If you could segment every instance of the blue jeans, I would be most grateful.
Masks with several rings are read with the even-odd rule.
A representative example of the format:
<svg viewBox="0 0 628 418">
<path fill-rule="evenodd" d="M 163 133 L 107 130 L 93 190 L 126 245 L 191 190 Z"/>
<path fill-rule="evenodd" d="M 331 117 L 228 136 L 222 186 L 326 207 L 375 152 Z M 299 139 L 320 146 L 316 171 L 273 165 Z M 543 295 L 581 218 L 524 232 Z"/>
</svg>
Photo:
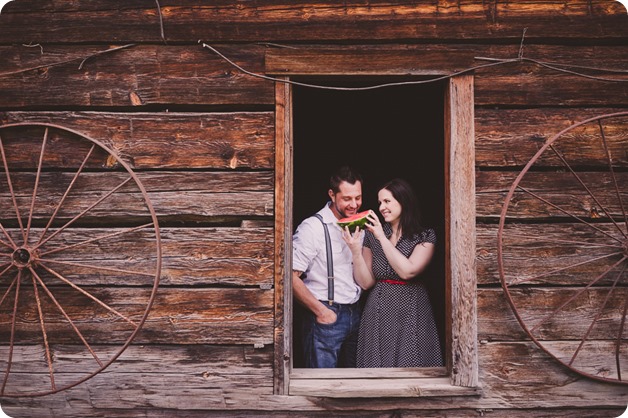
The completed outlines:
<svg viewBox="0 0 628 418">
<path fill-rule="evenodd" d="M 313 368 L 356 367 L 357 340 L 360 320 L 360 303 L 348 304 L 340 304 L 334 303 L 330 306 L 327 301 L 323 301 L 327 307 L 333 310 L 337 316 L 336 322 L 332 324 L 319 324 L 314 314 L 306 309 L 302 321 L 302 331 L 305 368 Z"/>
</svg>

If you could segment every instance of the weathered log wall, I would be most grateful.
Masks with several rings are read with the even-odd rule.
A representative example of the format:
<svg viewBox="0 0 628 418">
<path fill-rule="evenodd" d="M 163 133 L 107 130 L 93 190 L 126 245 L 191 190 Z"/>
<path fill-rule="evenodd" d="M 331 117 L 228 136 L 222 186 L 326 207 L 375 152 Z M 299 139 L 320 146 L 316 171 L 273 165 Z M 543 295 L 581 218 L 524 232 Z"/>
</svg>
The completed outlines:
<svg viewBox="0 0 628 418">
<path fill-rule="evenodd" d="M 547 62 L 627 70 L 628 14 L 618 1 L 538 1 L 328 2 L 163 1 L 87 2 L 15 0 L 0 13 L 0 123 L 53 123 L 81 132 L 115 150 L 137 173 L 153 204 L 161 225 L 163 257 L 160 287 L 149 317 L 131 346 L 103 372 L 64 393 L 33 398 L 2 398 L 2 409 L 13 417 L 70 416 L 327 416 L 332 409 L 339 415 L 399 416 L 619 416 L 628 402 L 627 386 L 597 382 L 568 371 L 533 344 L 519 325 L 502 292 L 497 266 L 497 225 L 504 198 L 517 174 L 547 139 L 579 120 L 628 109 L 628 83 L 595 80 L 546 68 L 525 60 L 475 70 L 478 331 L 481 396 L 453 398 L 334 399 L 273 395 L 275 300 L 280 300 L 272 287 L 277 255 L 273 225 L 275 201 L 275 83 L 245 74 L 197 42 L 207 42 L 248 71 L 263 74 L 443 75 L 491 63 L 478 57 L 505 58 L 528 57 Z M 48 191 L 34 211 L 36 237 L 90 147 L 69 148 L 52 137 L 47 154 L 51 165 L 41 176 L 41 188 Z M 137 190 L 100 206 L 64 233 L 64 246 L 145 221 L 146 212 L 131 204 L 138 199 Z M 75 271 L 67 275 L 122 310 L 140 308 L 151 285 L 150 278 Z M 113 352 L 126 331 L 119 321 L 73 298 L 71 291 L 59 285 L 58 292 L 98 352 Z M 68 219 L 122 181 L 125 174 L 112 168 L 106 152 L 90 158 L 80 186 L 59 214 L 60 221 Z M 589 324 L 570 321 L 571 313 L 593 315 L 612 279 L 606 278 L 586 292 L 586 303 L 563 311 L 555 326 L 542 329 L 545 343 L 568 354 Z M 73 263 L 100 259 L 120 268 L 136 254 L 148 254 L 138 265 L 155 263 L 151 236 L 127 235 L 71 253 Z M 42 133 L 26 131 L 16 138 L 4 134 L 17 191 L 35 182 Z M 39 373 L 44 383 L 48 375 L 34 305 L 20 337 L 28 344 L 16 348 L 17 385 L 22 377 Z M 52 320 L 53 356 L 62 370 L 58 382 L 74 380 L 87 354 L 71 330 Z M 516 235 L 540 233 L 559 238 L 565 216 L 529 198 L 510 214 L 523 221 Z M 561 203 L 587 201 L 581 189 L 573 188 L 558 160 L 546 154 L 541 161 L 548 170 L 532 173 L 536 191 L 544 188 Z M 577 138 L 561 143 L 561 150 L 589 176 L 599 176 L 600 155 Z M 528 289 L 512 292 L 524 316 L 538 315 L 536 306 L 525 304 L 530 293 L 549 300 L 560 295 L 540 277 Z M 508 261 L 543 274 L 548 246 L 523 242 L 521 256 Z M 620 184 L 628 184 L 626 139 L 607 126 Z M 606 320 L 592 332 L 602 351 L 613 350 L 607 337 L 619 324 Z M 562 287 L 587 285 L 594 264 L 563 277 Z M 7 302 L 0 309 L 0 341 L 10 338 Z M 0 192 L 0 219 L 12 208 L 11 195 L 3 183 Z M 626 299 L 616 292 L 607 303 L 618 311 Z M 18 206 L 28 208 L 31 195 L 17 193 Z M 7 348 L 0 349 L 0 371 L 6 367 Z M 594 204 L 584 202 L 581 213 L 590 215 Z M 580 226 L 579 239 L 586 239 L 592 231 Z M 607 366 L 589 358 L 592 371 Z M 32 288 L 24 288 L 23 300 L 32 300 Z M 19 236 L 18 225 L 9 225 L 10 236 Z M 563 245 L 559 250 L 571 255 L 574 249 Z M 621 214 L 621 207 L 610 206 L 613 215 Z M 615 79 L 628 80 L 625 74 L 611 74 Z"/>
</svg>

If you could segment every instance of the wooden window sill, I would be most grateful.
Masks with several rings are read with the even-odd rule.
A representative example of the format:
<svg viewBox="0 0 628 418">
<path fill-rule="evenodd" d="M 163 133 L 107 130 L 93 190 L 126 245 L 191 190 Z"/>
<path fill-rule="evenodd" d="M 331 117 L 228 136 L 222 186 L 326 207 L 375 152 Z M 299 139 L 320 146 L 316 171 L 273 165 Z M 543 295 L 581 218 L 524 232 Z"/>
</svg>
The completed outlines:
<svg viewBox="0 0 628 418">
<path fill-rule="evenodd" d="M 335 398 L 370 398 L 393 397 L 424 397 L 447 396 L 463 396 L 480 395 L 479 387 L 452 386 L 450 377 L 446 376 L 446 368 L 428 368 L 422 369 L 402 368 L 400 369 L 293 369 L 290 376 L 289 395 L 326 397 Z"/>
</svg>

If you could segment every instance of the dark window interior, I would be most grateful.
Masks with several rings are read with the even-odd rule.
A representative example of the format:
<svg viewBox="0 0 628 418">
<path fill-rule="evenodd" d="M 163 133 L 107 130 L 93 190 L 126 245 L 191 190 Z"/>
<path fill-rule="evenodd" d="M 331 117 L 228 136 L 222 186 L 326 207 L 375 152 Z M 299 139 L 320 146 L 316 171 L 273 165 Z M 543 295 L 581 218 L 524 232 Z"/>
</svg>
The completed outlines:
<svg viewBox="0 0 628 418">
<path fill-rule="evenodd" d="M 342 164 L 350 164 L 360 171 L 364 179 L 362 210 L 373 209 L 378 213 L 377 192 L 379 185 L 394 177 L 402 177 L 413 185 L 420 198 L 424 226 L 435 228 L 438 237 L 437 252 L 430 268 L 431 280 L 428 285 L 444 348 L 445 297 L 444 292 L 445 269 L 444 250 L 444 122 L 443 117 L 445 85 L 441 82 L 429 82 L 357 91 L 335 90 L 293 86 L 294 182 L 293 223 L 295 228 L 303 219 L 319 210 L 327 200 L 329 174 Z M 348 87 L 369 86 L 410 80 L 371 78 L 336 78 L 304 79 L 299 81 L 320 85 Z M 294 329 L 294 366 L 299 367 L 299 332 Z"/>
</svg>

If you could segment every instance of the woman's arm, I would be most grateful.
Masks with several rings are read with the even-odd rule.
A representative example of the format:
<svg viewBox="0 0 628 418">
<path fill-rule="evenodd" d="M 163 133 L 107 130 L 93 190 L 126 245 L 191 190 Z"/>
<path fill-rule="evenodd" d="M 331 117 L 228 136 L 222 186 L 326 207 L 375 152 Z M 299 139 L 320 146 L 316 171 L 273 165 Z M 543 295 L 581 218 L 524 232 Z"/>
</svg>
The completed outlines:
<svg viewBox="0 0 628 418">
<path fill-rule="evenodd" d="M 346 226 L 343 231 L 343 238 L 351 250 L 352 254 L 353 270 L 354 279 L 361 288 L 365 290 L 371 288 L 376 283 L 372 270 L 372 253 L 369 247 L 363 247 L 361 236 L 364 232 L 358 227 L 352 235 Z"/>
<path fill-rule="evenodd" d="M 415 277 L 425 269 L 429 263 L 434 253 L 434 244 L 430 243 L 422 243 L 417 245 L 414 249 L 410 257 L 406 258 L 385 235 L 382 225 L 378 218 L 373 214 L 369 214 L 369 223 L 365 226 L 381 244 L 384 254 L 392 268 L 402 280 L 409 280 Z"/>
<path fill-rule="evenodd" d="M 434 244 L 425 242 L 416 245 L 409 258 L 407 258 L 386 238 L 380 241 L 385 255 L 390 265 L 402 280 L 409 280 L 415 277 L 425 269 L 429 264 L 434 253 L 435 248 Z"/>
</svg>

